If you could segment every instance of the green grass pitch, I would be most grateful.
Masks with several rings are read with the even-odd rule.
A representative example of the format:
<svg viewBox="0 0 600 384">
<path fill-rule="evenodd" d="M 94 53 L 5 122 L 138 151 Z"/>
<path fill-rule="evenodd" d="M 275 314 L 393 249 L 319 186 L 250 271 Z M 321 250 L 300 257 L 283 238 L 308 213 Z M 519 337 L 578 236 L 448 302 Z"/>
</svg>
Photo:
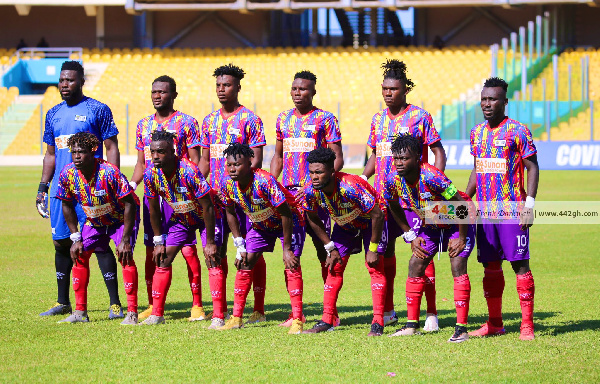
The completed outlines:
<svg viewBox="0 0 600 384">
<path fill-rule="evenodd" d="M 1 235 L 0 264 L 0 381 L 89 382 L 105 381 L 149 382 L 407 382 L 600 382 L 600 314 L 598 310 L 600 267 L 600 226 L 534 225 L 531 231 L 531 265 L 536 283 L 535 320 L 537 338 L 531 342 L 518 341 L 520 310 L 513 271 L 505 264 L 506 287 L 504 297 L 506 336 L 487 339 L 473 339 L 458 345 L 447 343 L 455 322 L 451 274 L 446 253 L 436 262 L 438 302 L 441 329 L 440 333 L 406 338 L 367 338 L 371 316 L 370 280 L 361 255 L 352 255 L 339 301 L 342 325 L 334 332 L 318 335 L 289 335 L 276 325 L 287 317 L 290 307 L 284 284 L 281 250 L 266 256 L 268 272 L 266 304 L 267 322 L 230 332 L 208 331 L 208 321 L 189 323 L 186 319 L 192 306 L 185 264 L 180 254 L 174 264 L 174 277 L 166 307 L 166 325 L 155 327 L 125 327 L 107 319 L 108 297 L 97 264 L 93 260 L 89 293 L 90 324 L 56 324 L 58 317 L 42 318 L 37 315 L 54 303 L 56 292 L 49 222 L 40 218 L 34 209 L 34 198 L 41 172 L 40 167 L 0 168 L 0 231 Z M 600 178 L 598 172 L 542 171 L 538 200 L 600 200 Z M 304 302 L 309 328 L 321 316 L 323 291 L 319 267 L 312 244 L 308 240 L 302 260 L 304 276 Z M 482 269 L 473 255 L 468 265 L 472 288 L 469 330 L 473 330 L 486 320 L 486 307 L 481 285 Z M 404 289 L 409 253 L 405 243 L 397 243 L 398 271 L 395 287 L 395 304 L 402 322 L 406 315 Z M 145 309 L 146 295 L 143 280 L 144 248 L 138 245 L 135 255 L 140 273 L 140 305 Z M 207 270 L 202 266 L 202 290 L 205 309 L 211 308 Z M 448 175 L 462 189 L 466 184 L 468 172 L 449 170 Z M 231 311 L 235 270 L 231 261 L 227 293 Z M 250 292 L 245 314 L 250 315 L 253 300 Z M 120 287 L 121 301 L 125 303 L 124 290 Z"/>
</svg>

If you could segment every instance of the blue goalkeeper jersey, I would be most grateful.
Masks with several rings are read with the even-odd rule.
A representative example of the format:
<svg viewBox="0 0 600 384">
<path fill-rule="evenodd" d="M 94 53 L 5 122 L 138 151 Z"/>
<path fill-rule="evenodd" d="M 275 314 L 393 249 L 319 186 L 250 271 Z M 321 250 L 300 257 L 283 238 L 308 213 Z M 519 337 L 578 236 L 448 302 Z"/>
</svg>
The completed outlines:
<svg viewBox="0 0 600 384">
<path fill-rule="evenodd" d="M 94 99 L 85 96 L 77 105 L 69 106 L 64 101 L 50 109 L 46 114 L 45 127 L 43 142 L 50 146 L 55 146 L 55 169 L 50 190 L 50 197 L 55 197 L 57 192 L 59 175 L 62 169 L 68 164 L 72 162 L 71 154 L 67 145 L 67 141 L 69 137 L 79 132 L 90 132 L 97 136 L 101 143 L 94 156 L 98 158 L 103 158 L 103 141 L 118 134 L 118 130 L 114 121 L 112 113 L 108 106 Z"/>
</svg>

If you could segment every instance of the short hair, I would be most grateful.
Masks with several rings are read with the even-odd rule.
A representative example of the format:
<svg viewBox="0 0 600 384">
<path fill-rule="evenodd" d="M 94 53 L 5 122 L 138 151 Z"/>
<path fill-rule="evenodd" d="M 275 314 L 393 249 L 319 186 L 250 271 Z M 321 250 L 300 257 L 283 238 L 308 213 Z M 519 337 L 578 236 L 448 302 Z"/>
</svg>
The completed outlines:
<svg viewBox="0 0 600 384">
<path fill-rule="evenodd" d="M 308 154 L 306 161 L 310 164 L 317 163 L 325 164 L 333 168 L 336 157 L 335 153 L 332 149 L 325 147 L 320 147 L 313 150 Z"/>
<path fill-rule="evenodd" d="M 227 75 L 229 75 L 235 78 L 239 81 L 243 79 L 245 75 L 245 73 L 243 69 L 230 63 L 226 65 L 224 65 L 219 67 L 214 70 L 213 76 L 216 77 Z"/>
<path fill-rule="evenodd" d="M 91 151 L 100 145 L 100 141 L 97 136 L 89 132 L 79 132 L 69 137 L 67 141 L 67 145 L 69 149 L 73 149 L 77 145 L 84 149 Z"/>
<path fill-rule="evenodd" d="M 152 138 L 152 142 L 165 141 L 166 141 L 169 146 L 173 148 L 175 135 L 172 133 L 165 130 L 157 130 L 152 133 L 151 140 Z"/>
<path fill-rule="evenodd" d="M 223 151 L 223 156 L 227 157 L 231 156 L 235 158 L 243 156 L 247 158 L 251 158 L 254 157 L 254 152 L 249 145 L 235 142 L 234 143 L 230 143 L 228 147 Z"/>
<path fill-rule="evenodd" d="M 294 75 L 294 80 L 297 79 L 303 79 L 312 81 L 316 83 L 317 82 L 317 78 L 315 74 L 307 70 L 303 70 L 298 72 Z"/>
<path fill-rule="evenodd" d="M 484 83 L 484 87 L 490 88 L 491 87 L 501 87 L 506 93 L 508 89 L 508 84 L 504 79 L 497 77 L 491 77 L 487 79 L 486 79 Z"/>
<path fill-rule="evenodd" d="M 167 75 L 163 75 L 158 77 L 151 83 L 153 84 L 157 82 L 165 82 L 169 84 L 169 88 L 171 92 L 176 92 L 176 84 L 175 80 L 171 77 Z"/>
<path fill-rule="evenodd" d="M 80 62 L 76 61 L 67 61 L 63 62 L 61 67 L 61 71 L 70 70 L 75 71 L 82 77 L 80 78 L 84 78 L 84 69 Z"/>
<path fill-rule="evenodd" d="M 383 70 L 383 79 L 393 79 L 402 81 L 406 87 L 408 91 L 411 91 L 415 85 L 413 81 L 407 77 L 406 73 L 407 69 L 406 64 L 402 61 L 394 59 L 389 59 L 380 66 Z"/>
<path fill-rule="evenodd" d="M 420 158 L 422 153 L 423 146 L 421 142 L 418 138 L 407 133 L 408 134 L 401 134 L 396 137 L 393 142 L 391 148 L 392 153 L 397 154 L 404 150 L 407 150 L 416 155 Z"/>
</svg>

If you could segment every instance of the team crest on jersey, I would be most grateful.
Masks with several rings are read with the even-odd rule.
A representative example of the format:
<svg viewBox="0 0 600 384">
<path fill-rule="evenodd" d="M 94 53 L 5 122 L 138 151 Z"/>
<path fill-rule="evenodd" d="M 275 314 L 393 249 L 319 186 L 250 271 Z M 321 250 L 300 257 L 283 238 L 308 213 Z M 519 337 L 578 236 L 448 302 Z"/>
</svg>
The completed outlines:
<svg viewBox="0 0 600 384">
<path fill-rule="evenodd" d="M 106 195 L 106 190 L 98 190 L 94 191 L 94 196 L 98 197 Z"/>
<path fill-rule="evenodd" d="M 180 193 L 187 193 L 188 191 L 186 187 L 177 187 L 177 191 Z"/>
<path fill-rule="evenodd" d="M 75 116 L 74 120 L 77 121 L 82 122 L 86 122 L 86 116 L 84 115 L 75 115 Z"/>
<path fill-rule="evenodd" d="M 504 147 L 506 144 L 506 140 L 494 140 L 494 146 L 497 147 Z"/>
<path fill-rule="evenodd" d="M 316 127 L 316 125 L 314 124 L 310 124 L 303 127 L 305 128 L 302 128 L 306 131 L 315 131 Z"/>
</svg>

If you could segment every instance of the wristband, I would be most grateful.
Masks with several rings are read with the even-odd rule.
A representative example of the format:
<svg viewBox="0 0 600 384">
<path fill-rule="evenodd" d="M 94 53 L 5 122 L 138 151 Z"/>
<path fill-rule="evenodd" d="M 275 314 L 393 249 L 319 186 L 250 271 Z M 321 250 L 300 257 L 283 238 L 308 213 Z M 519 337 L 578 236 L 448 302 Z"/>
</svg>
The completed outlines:
<svg viewBox="0 0 600 384">
<path fill-rule="evenodd" d="M 406 242 L 412 242 L 417 236 L 415 232 L 412 229 L 407 232 L 405 232 L 402 236 Z"/>
<path fill-rule="evenodd" d="M 378 243 L 373 243 L 372 241 L 369 245 L 369 251 L 373 252 L 377 252 L 378 248 Z"/>
<path fill-rule="evenodd" d="M 153 242 L 155 246 L 159 245 L 163 245 L 164 243 L 164 239 L 162 235 L 158 235 L 160 236 L 154 236 L 153 238 Z"/>
<path fill-rule="evenodd" d="M 531 197 L 532 196 L 527 196 L 526 199 L 525 204 L 525 208 L 534 208 L 535 202 L 535 198 Z"/>
<path fill-rule="evenodd" d="M 242 257 L 240 252 L 237 252 L 236 256 L 236 260 L 242 260 Z"/>
<path fill-rule="evenodd" d="M 132 181 L 130 181 L 129 184 L 134 191 L 136 190 L 138 184 L 136 182 Z"/>
<path fill-rule="evenodd" d="M 73 243 L 81 241 L 82 237 L 81 232 L 75 232 L 70 235 L 70 238 Z"/>
<path fill-rule="evenodd" d="M 366 181 L 368 181 L 368 179 L 366 175 L 360 175 L 360 179 L 361 178 Z"/>
<path fill-rule="evenodd" d="M 234 237 L 233 240 L 234 246 L 237 248 L 241 247 L 245 247 L 245 241 L 243 237 Z"/>
<path fill-rule="evenodd" d="M 48 183 L 40 182 L 39 184 L 38 193 L 47 193 L 49 189 Z"/>
<path fill-rule="evenodd" d="M 332 241 L 327 244 L 324 245 L 325 250 L 329 253 L 336 248 L 335 243 Z"/>
</svg>

